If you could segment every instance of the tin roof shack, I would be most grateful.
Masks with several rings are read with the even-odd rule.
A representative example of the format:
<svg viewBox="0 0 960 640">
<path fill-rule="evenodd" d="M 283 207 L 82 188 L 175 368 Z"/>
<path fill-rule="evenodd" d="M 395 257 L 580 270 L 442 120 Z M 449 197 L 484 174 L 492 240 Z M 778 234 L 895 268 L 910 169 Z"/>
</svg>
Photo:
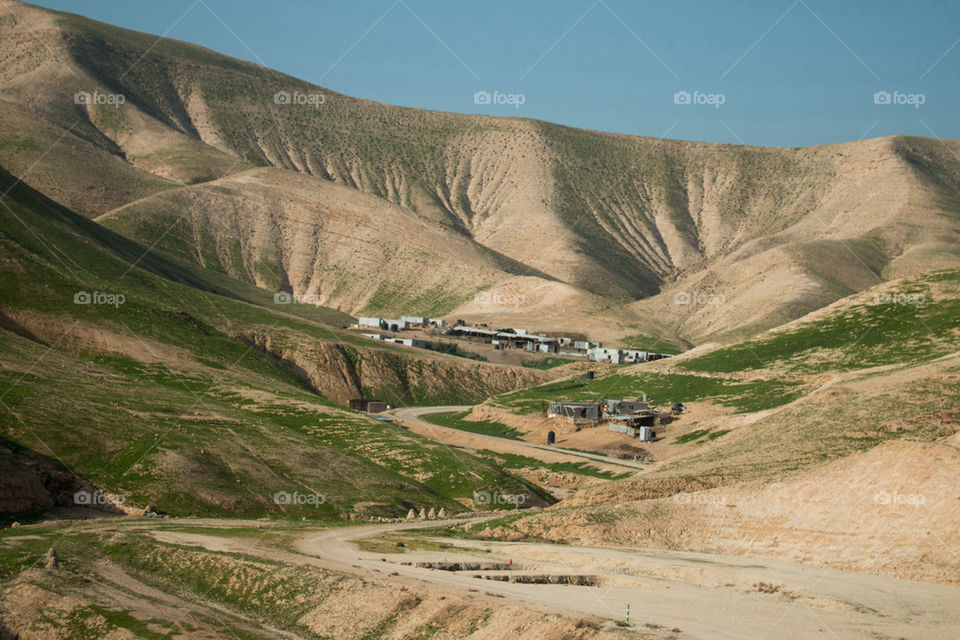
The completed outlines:
<svg viewBox="0 0 960 640">
<path fill-rule="evenodd" d="M 642 414 L 628 415 L 610 415 L 606 416 L 608 428 L 611 432 L 622 433 L 641 440 L 645 442 L 651 442 L 656 436 L 653 426 L 657 424 L 657 414 L 652 411 L 647 411 Z"/>
<path fill-rule="evenodd" d="M 387 331 L 396 332 L 405 330 L 409 328 L 409 324 L 406 320 L 400 319 L 383 319 L 381 327 Z"/>
<path fill-rule="evenodd" d="M 350 409 L 358 411 L 364 411 L 370 413 L 378 413 L 387 410 L 387 403 L 380 401 L 358 398 L 348 400 L 348 405 Z"/>
<path fill-rule="evenodd" d="M 409 338 L 403 338 L 381 337 L 383 341 L 417 348 L 426 349 L 430 348 L 430 342 L 426 341 Z"/>
<path fill-rule="evenodd" d="M 364 317 L 362 316 L 358 318 L 358 326 L 362 327 L 381 328 L 382 319 L 378 317 Z"/>
<path fill-rule="evenodd" d="M 621 415 L 626 415 L 648 410 L 649 406 L 647 402 L 634 399 L 606 399 L 604 412 L 608 414 Z"/>
<path fill-rule="evenodd" d="M 403 315 L 400 319 L 408 324 L 408 326 L 415 326 L 420 327 L 425 326 L 426 322 L 424 317 Z"/>
<path fill-rule="evenodd" d="M 554 401 L 549 404 L 549 417 L 566 417 L 571 419 L 574 424 L 599 424 L 602 414 L 602 406 L 598 403 L 582 403 Z"/>
<path fill-rule="evenodd" d="M 558 348 L 556 340 L 552 338 L 547 338 L 541 337 L 538 342 L 534 343 L 534 346 L 529 350 L 535 350 L 542 353 L 558 353 Z"/>
</svg>

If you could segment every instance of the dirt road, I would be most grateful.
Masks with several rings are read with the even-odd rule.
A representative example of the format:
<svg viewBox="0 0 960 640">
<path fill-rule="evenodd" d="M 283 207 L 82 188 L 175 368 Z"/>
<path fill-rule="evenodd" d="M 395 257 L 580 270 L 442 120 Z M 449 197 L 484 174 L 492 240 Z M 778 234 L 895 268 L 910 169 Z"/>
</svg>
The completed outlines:
<svg viewBox="0 0 960 640">
<path fill-rule="evenodd" d="M 433 413 L 454 412 L 469 410 L 471 406 L 437 406 L 435 407 L 416 407 L 398 408 L 389 412 L 412 431 L 443 444 L 474 450 L 484 449 L 497 452 L 525 456 L 538 459 L 545 462 L 569 462 L 580 463 L 589 461 L 602 470 L 623 473 L 626 468 L 642 470 L 646 465 L 628 460 L 622 460 L 602 455 L 535 444 L 524 441 L 474 433 L 432 424 L 421 420 L 420 416 Z"/>
<path fill-rule="evenodd" d="M 622 621 L 629 603 L 632 622 L 639 627 L 648 623 L 678 629 L 692 637 L 713 639 L 904 638 L 956 640 L 960 624 L 960 587 L 921 583 L 769 560 L 642 549 L 562 546 L 534 543 L 501 543 L 442 540 L 459 548 L 392 554 L 361 552 L 353 541 L 382 533 L 436 526 L 437 522 L 352 527 L 309 534 L 295 542 L 296 551 L 315 557 L 346 572 L 393 574 L 399 579 L 415 579 L 446 591 L 491 593 L 528 608 L 569 615 L 591 614 Z M 596 576 L 600 586 L 582 586 L 501 582 L 476 576 L 498 574 L 535 576 L 558 575 Z M 514 571 L 447 571 L 400 564 L 401 562 L 513 562 Z"/>
</svg>

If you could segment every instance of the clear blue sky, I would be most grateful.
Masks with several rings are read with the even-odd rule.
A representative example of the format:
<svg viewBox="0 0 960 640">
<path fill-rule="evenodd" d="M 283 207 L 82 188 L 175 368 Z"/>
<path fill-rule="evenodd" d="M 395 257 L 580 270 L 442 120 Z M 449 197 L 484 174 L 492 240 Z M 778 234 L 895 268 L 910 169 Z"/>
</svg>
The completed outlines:
<svg viewBox="0 0 960 640">
<path fill-rule="evenodd" d="M 658 137 L 781 146 L 803 146 L 898 134 L 960 139 L 960 3 L 955 0 L 668 0 L 83 0 L 40 0 L 37 4 L 148 32 L 195 43 L 265 65 L 346 94 L 399 105 L 457 112 L 526 116 L 579 127 Z M 523 94 L 523 105 L 474 103 L 477 91 Z M 675 104 L 674 94 L 683 90 L 704 104 Z M 888 91 L 891 104 L 875 104 L 874 93 Z"/>
</svg>

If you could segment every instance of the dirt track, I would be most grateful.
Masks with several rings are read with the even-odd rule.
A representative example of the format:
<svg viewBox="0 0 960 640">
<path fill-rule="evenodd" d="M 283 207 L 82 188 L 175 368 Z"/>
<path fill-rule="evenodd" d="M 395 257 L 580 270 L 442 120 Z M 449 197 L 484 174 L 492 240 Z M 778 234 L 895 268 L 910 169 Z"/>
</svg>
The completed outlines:
<svg viewBox="0 0 960 640">
<path fill-rule="evenodd" d="M 474 450 L 484 449 L 502 453 L 526 456 L 548 462 L 571 462 L 578 463 L 589 462 L 602 470 L 623 473 L 625 467 L 635 469 L 644 469 L 645 465 L 628 460 L 621 460 L 601 455 L 535 444 L 520 440 L 515 440 L 464 431 L 432 424 L 419 419 L 423 415 L 433 413 L 463 411 L 472 408 L 468 406 L 440 406 L 436 407 L 412 407 L 395 409 L 390 412 L 412 431 L 443 444 Z"/>
<path fill-rule="evenodd" d="M 573 615 L 591 614 L 620 621 L 630 603 L 634 622 L 664 625 L 700 638 L 956 638 L 960 623 L 960 587 L 914 582 L 768 560 L 678 552 L 622 548 L 569 547 L 535 543 L 499 543 L 456 541 L 457 546 L 492 551 L 483 555 L 450 550 L 389 555 L 359 551 L 352 541 L 386 532 L 436 526 L 437 522 L 353 527 L 308 534 L 295 543 L 296 551 L 316 557 L 346 572 L 397 573 L 401 579 L 415 579 L 446 590 L 480 591 L 505 596 L 509 602 L 538 610 Z M 478 579 L 475 571 L 452 572 L 404 565 L 400 562 L 473 561 L 511 562 L 526 574 L 596 575 L 601 581 L 598 587 L 512 583 Z"/>
</svg>

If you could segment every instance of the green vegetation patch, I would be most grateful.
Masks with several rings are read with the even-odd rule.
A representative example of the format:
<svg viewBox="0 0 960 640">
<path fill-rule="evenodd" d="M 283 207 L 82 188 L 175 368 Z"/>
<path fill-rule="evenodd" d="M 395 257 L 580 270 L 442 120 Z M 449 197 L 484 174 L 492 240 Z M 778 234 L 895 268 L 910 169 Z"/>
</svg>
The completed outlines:
<svg viewBox="0 0 960 640">
<path fill-rule="evenodd" d="M 917 364 L 956 351 L 960 346 L 960 333 L 957 320 L 960 316 L 960 289 L 957 285 L 958 271 L 952 271 L 931 276 L 903 285 L 888 293 L 878 293 L 872 302 L 855 305 L 838 311 L 826 317 L 749 341 L 713 351 L 702 356 L 681 362 L 676 366 L 689 371 L 725 373 L 749 371 L 773 367 L 784 368 L 797 374 L 815 374 L 830 371 L 845 371 L 892 364 Z M 935 292 L 929 285 L 934 282 L 940 283 L 941 292 Z"/>
<path fill-rule="evenodd" d="M 486 420 L 478 421 L 466 420 L 465 418 L 470 412 L 470 410 L 457 412 L 445 412 L 425 414 L 419 418 L 429 423 L 474 433 L 518 440 L 522 439 L 522 432 L 499 422 Z"/>
<path fill-rule="evenodd" d="M 689 432 L 678 437 L 674 440 L 674 444 L 681 444 L 694 441 L 699 441 L 703 442 L 716 439 L 730 432 L 730 430 L 720 430 L 714 431 L 711 429 L 702 429 Z"/>
<path fill-rule="evenodd" d="M 490 402 L 495 405 L 519 414 L 529 414 L 547 410 L 548 402 L 558 400 L 577 402 L 601 402 L 606 398 L 639 397 L 646 392 L 653 402 L 666 406 L 678 401 L 685 402 L 709 399 L 734 408 L 739 412 L 750 412 L 784 405 L 802 395 L 802 388 L 798 383 L 783 379 L 741 381 L 690 374 L 632 373 L 615 373 L 594 380 L 566 379 L 527 389 L 499 395 Z"/>
<path fill-rule="evenodd" d="M 543 469 L 554 472 L 566 473 L 610 480 L 624 479 L 633 475 L 632 473 L 616 473 L 599 469 L 586 462 L 547 462 L 534 458 L 520 455 L 483 450 L 476 453 L 495 462 L 499 465 L 509 470 L 534 469 Z"/>
</svg>

